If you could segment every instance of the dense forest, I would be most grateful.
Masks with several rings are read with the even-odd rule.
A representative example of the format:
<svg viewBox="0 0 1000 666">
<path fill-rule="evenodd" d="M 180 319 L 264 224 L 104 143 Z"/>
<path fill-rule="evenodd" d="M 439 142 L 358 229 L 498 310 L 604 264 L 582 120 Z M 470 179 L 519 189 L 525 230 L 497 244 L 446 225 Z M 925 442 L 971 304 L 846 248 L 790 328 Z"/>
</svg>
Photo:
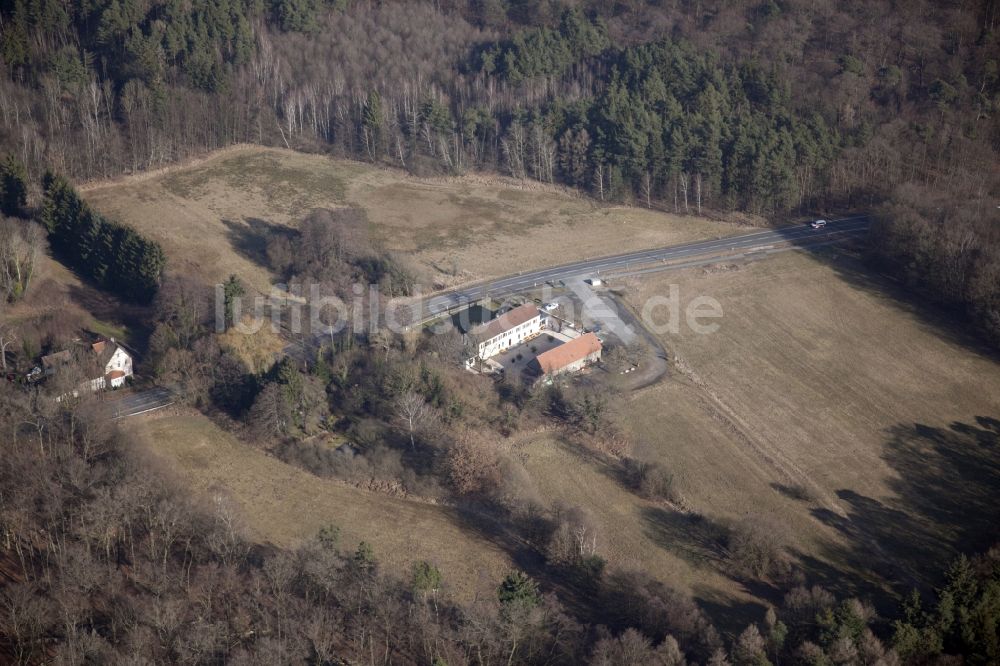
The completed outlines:
<svg viewBox="0 0 1000 666">
<path fill-rule="evenodd" d="M 943 305 L 968 314 L 995 340 L 1000 333 L 995 197 L 1000 73 L 996 2 L 915 2 L 901 6 L 888 2 L 558 2 L 554 0 L 485 0 L 429 3 L 274 0 L 61 3 L 56 0 L 7 0 L 0 10 L 0 54 L 7 74 L 0 81 L 0 145 L 26 166 L 36 184 L 47 169 L 80 180 L 161 166 L 236 141 L 283 145 L 396 165 L 424 175 L 484 169 L 581 187 L 597 198 L 686 211 L 744 210 L 761 214 L 856 209 L 880 213 L 872 258 Z M 946 205 L 928 209 L 919 202 L 943 199 Z M 942 269 L 950 273 L 944 280 L 926 275 Z"/>
<path fill-rule="evenodd" d="M 369 544 L 341 543 L 335 524 L 292 553 L 252 545 L 230 506 L 197 504 L 154 462 L 140 458 L 88 397 L 55 402 L 85 376 L 66 375 L 43 386 L 0 385 L 0 431 L 7 442 L 0 471 L 0 659 L 34 662 L 561 664 L 797 664 L 996 663 L 999 659 L 1000 557 L 995 550 L 956 562 L 938 577 L 943 583 L 881 616 L 864 600 L 803 584 L 771 524 L 712 525 L 692 519 L 733 579 L 782 591 L 767 614 L 727 636 L 694 600 L 640 573 L 612 570 L 581 536 L 594 528 L 577 508 L 543 509 L 513 487 L 493 440 L 526 423 L 562 430 L 607 459 L 629 490 L 660 502 L 674 500 L 672 476 L 653 462 L 627 456 L 610 397 L 558 387 L 534 393 L 511 383 L 487 389 L 453 367 L 466 351 L 457 332 L 411 345 L 387 336 L 324 347 L 310 363 L 247 363 L 255 354 L 212 334 L 207 287 L 170 273 L 160 246 L 89 208 L 70 183 L 142 171 L 243 141 L 327 153 L 435 176 L 481 170 L 579 188 L 599 200 L 695 214 L 743 211 L 768 218 L 855 210 L 874 214 L 869 260 L 1000 342 L 1000 226 L 997 221 L 1000 79 L 1000 4 L 993 0 L 888 2 L 669 0 L 488 0 L 420 2 L 349 0 L 0 0 L 0 286 L 8 302 L 27 292 L 45 233 L 54 255 L 102 288 L 152 306 L 147 364 L 180 398 L 286 462 L 345 483 L 374 479 L 405 493 L 462 505 L 516 542 L 526 569 L 493 582 L 473 605 L 450 599 L 434 563 L 419 563 L 410 576 L 384 571 Z M 409 276 L 366 236 L 355 211 L 315 212 L 297 231 L 267 239 L 266 259 L 277 276 L 314 279 L 341 290 L 352 278 L 378 282 L 386 295 L 407 293 Z M 0 321 L 0 352 L 20 346 L 26 358 L 70 342 L 80 327 L 51 320 L 37 335 L 14 339 Z M 349 455 L 309 444 L 307 438 L 333 422 L 357 445 Z M 226 325 L 235 323 L 227 305 L 243 289 L 235 275 L 226 285 Z"/>
</svg>

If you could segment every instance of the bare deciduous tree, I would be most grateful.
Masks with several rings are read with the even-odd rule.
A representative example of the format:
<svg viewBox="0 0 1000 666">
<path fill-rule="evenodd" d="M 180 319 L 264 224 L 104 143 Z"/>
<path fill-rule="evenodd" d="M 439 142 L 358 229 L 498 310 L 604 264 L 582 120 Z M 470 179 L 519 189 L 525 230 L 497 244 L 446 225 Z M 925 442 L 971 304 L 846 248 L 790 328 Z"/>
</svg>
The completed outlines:
<svg viewBox="0 0 1000 666">
<path fill-rule="evenodd" d="M 757 626 L 751 623 L 738 637 L 733 648 L 733 657 L 737 666 L 749 666 L 753 664 L 759 664 L 766 660 L 766 643 Z"/>
<path fill-rule="evenodd" d="M 408 390 L 397 397 L 394 402 L 394 410 L 398 426 L 408 435 L 412 449 L 415 448 L 415 436 L 429 425 L 433 417 L 433 408 L 426 401 L 422 395 L 412 390 Z"/>
<path fill-rule="evenodd" d="M 605 201 L 605 191 L 606 169 L 604 163 L 599 163 L 594 166 L 593 183 L 593 189 L 598 195 L 601 201 Z"/>
<path fill-rule="evenodd" d="M 733 531 L 728 540 L 728 559 L 735 572 L 739 574 L 762 578 L 778 573 L 788 566 L 787 559 L 784 549 L 788 540 L 786 527 L 775 519 L 761 516 L 750 516 L 742 521 Z"/>
<path fill-rule="evenodd" d="M 647 170 L 643 175 L 641 185 L 642 196 L 645 201 L 647 208 L 651 208 L 652 187 L 652 174 Z"/>
<path fill-rule="evenodd" d="M 35 271 L 37 259 L 45 244 L 43 231 L 38 224 L 7 218 L 0 220 L 0 289 L 8 302 L 20 300 L 28 289 Z"/>
<path fill-rule="evenodd" d="M 554 562 L 564 564 L 574 564 L 597 554 L 599 529 L 595 518 L 585 509 L 579 506 L 558 510 L 556 514 L 556 528 L 553 533 L 547 548 L 547 557 Z"/>
<path fill-rule="evenodd" d="M 499 485 L 501 476 L 501 466 L 495 442 L 489 441 L 479 432 L 467 430 L 459 434 L 448 450 L 446 464 L 449 479 L 455 490 L 461 494 L 471 494 L 491 491 Z"/>
<path fill-rule="evenodd" d="M 525 167 L 525 163 L 527 148 L 527 143 L 524 128 L 519 122 L 515 122 L 511 126 L 507 135 L 501 142 L 502 147 L 509 171 L 516 178 L 525 179 L 527 175 Z"/>
<path fill-rule="evenodd" d="M 266 385 L 256 399 L 250 412 L 250 425 L 259 437 L 266 438 L 282 437 L 288 433 L 292 420 L 291 407 L 283 387 L 277 383 L 271 382 Z"/>
<path fill-rule="evenodd" d="M 0 366 L 3 370 L 7 370 L 7 360 L 6 356 L 9 347 L 17 342 L 19 339 L 13 327 L 8 324 L 0 324 Z"/>
<path fill-rule="evenodd" d="M 453 325 L 445 331 L 433 334 L 427 343 L 428 350 L 443 360 L 457 365 L 462 363 L 469 357 L 466 353 L 466 346 L 462 336 Z"/>
</svg>

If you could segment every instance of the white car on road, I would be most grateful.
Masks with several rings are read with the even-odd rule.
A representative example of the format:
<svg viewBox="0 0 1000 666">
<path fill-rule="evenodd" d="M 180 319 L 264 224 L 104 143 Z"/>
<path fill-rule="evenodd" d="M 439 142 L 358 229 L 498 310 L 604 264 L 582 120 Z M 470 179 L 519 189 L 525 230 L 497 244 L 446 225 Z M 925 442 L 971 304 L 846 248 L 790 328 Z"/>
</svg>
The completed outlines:
<svg viewBox="0 0 1000 666">
<path fill-rule="evenodd" d="M 828 223 L 825 219 L 819 219 L 811 223 L 811 227 L 818 230 L 826 227 Z"/>
</svg>

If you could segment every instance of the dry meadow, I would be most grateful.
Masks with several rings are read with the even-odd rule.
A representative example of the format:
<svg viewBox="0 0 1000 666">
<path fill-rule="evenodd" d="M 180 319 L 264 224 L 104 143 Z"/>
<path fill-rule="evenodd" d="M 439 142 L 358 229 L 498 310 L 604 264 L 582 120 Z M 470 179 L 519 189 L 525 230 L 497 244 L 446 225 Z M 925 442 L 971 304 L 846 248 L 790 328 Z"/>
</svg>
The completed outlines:
<svg viewBox="0 0 1000 666">
<path fill-rule="evenodd" d="M 264 243 L 268 228 L 294 227 L 313 209 L 352 206 L 364 209 L 373 234 L 388 249 L 400 255 L 421 284 L 430 289 L 591 257 L 732 234 L 741 230 L 738 225 L 626 207 L 603 206 L 571 190 L 493 176 L 472 175 L 446 178 L 416 178 L 399 170 L 285 150 L 255 147 L 239 147 L 221 151 L 195 163 L 123 179 L 85 185 L 85 198 L 103 213 L 126 222 L 161 242 L 167 253 L 171 268 L 216 283 L 234 273 L 264 293 L 273 279 L 265 264 Z"/>
</svg>

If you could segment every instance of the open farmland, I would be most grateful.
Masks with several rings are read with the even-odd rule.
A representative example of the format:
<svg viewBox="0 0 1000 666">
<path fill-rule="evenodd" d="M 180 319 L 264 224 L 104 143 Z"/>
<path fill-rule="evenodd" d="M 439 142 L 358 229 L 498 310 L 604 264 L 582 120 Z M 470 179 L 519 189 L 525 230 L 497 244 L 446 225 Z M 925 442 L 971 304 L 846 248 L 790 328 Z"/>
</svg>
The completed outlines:
<svg viewBox="0 0 1000 666">
<path fill-rule="evenodd" d="M 702 294 L 717 298 L 726 312 L 716 333 L 699 336 L 682 324 L 680 334 L 662 337 L 675 362 L 674 379 L 631 396 L 630 421 L 637 444 L 673 471 L 686 506 L 712 519 L 735 519 L 754 514 L 777 515 L 790 527 L 791 546 L 815 581 L 846 567 L 871 584 L 895 583 L 902 592 L 959 552 L 987 546 L 999 517 L 994 494 L 1000 479 L 1000 375 L 996 361 L 965 346 L 952 329 L 942 329 L 896 299 L 889 287 L 857 268 L 849 257 L 830 252 L 823 260 L 797 251 L 727 271 L 692 270 L 649 276 L 626 285 L 626 296 L 635 310 L 673 283 L 679 285 L 682 303 Z"/>
<path fill-rule="evenodd" d="M 934 581 L 933 575 L 959 552 L 988 547 L 1000 516 L 994 497 L 1000 477 L 1000 376 L 996 361 L 971 349 L 901 303 L 847 256 L 832 250 L 819 258 L 798 251 L 728 269 L 692 269 L 615 282 L 638 312 L 650 296 L 667 294 L 670 283 L 679 285 L 682 305 L 699 294 L 717 298 L 726 312 L 715 335 L 697 335 L 682 325 L 680 333 L 660 336 L 674 364 L 669 379 L 627 396 L 623 412 L 637 458 L 657 461 L 672 473 L 680 499 L 676 506 L 645 500 L 623 485 L 619 467 L 569 438 L 535 436 L 524 448 L 524 464 L 533 492 L 544 504 L 583 508 L 599 526 L 598 550 L 612 566 L 643 571 L 690 593 L 735 625 L 762 614 L 761 599 L 772 595 L 765 586 L 745 586 L 729 576 L 724 533 L 747 520 L 773 526 L 811 583 L 821 583 L 839 592 L 877 599 Z"/>
<path fill-rule="evenodd" d="M 511 566 L 503 550 L 486 539 L 464 531 L 454 509 L 364 491 L 320 478 L 241 443 L 196 411 L 186 409 L 177 413 L 127 421 L 126 426 L 143 446 L 165 461 L 192 491 L 208 498 L 219 495 L 234 503 L 251 536 L 259 542 L 292 549 L 318 533 L 324 526 L 335 525 L 341 529 L 340 545 L 345 551 L 353 550 L 361 540 L 371 543 L 378 559 L 388 570 L 404 577 L 414 562 L 425 560 L 435 563 L 442 572 L 447 589 L 459 599 L 469 600 L 482 584 L 492 588 Z"/>
<path fill-rule="evenodd" d="M 690 592 L 702 602 L 720 608 L 733 608 L 738 622 L 761 615 L 760 601 L 746 588 L 725 575 L 724 564 L 709 542 L 715 540 L 709 523 L 698 523 L 691 515 L 668 508 L 661 503 L 641 498 L 622 484 L 613 465 L 586 449 L 554 437 L 539 437 L 525 447 L 524 467 L 533 484 L 533 491 L 544 504 L 584 508 L 598 527 L 597 550 L 614 568 L 645 572 L 670 586 Z M 709 423 L 700 422 L 701 430 L 693 434 L 695 443 L 708 445 L 725 434 Z M 674 396 L 681 405 L 690 398 L 678 389 Z M 714 481 L 705 479 L 706 486 Z M 727 621 L 734 618 L 726 613 Z"/>
<path fill-rule="evenodd" d="M 497 177 L 471 176 L 436 179 L 415 178 L 401 171 L 280 149 L 236 147 L 188 165 L 116 181 L 92 184 L 83 188 L 87 200 L 103 213 L 124 221 L 163 243 L 172 268 L 215 283 L 234 273 L 264 292 L 273 278 L 265 266 L 264 244 L 268 228 L 295 226 L 311 209 L 351 206 L 363 208 L 375 234 L 386 248 L 409 258 L 405 261 L 421 283 L 436 287 L 612 253 L 738 233 L 736 225 L 631 208 L 602 206 L 569 190 Z"/>
</svg>

